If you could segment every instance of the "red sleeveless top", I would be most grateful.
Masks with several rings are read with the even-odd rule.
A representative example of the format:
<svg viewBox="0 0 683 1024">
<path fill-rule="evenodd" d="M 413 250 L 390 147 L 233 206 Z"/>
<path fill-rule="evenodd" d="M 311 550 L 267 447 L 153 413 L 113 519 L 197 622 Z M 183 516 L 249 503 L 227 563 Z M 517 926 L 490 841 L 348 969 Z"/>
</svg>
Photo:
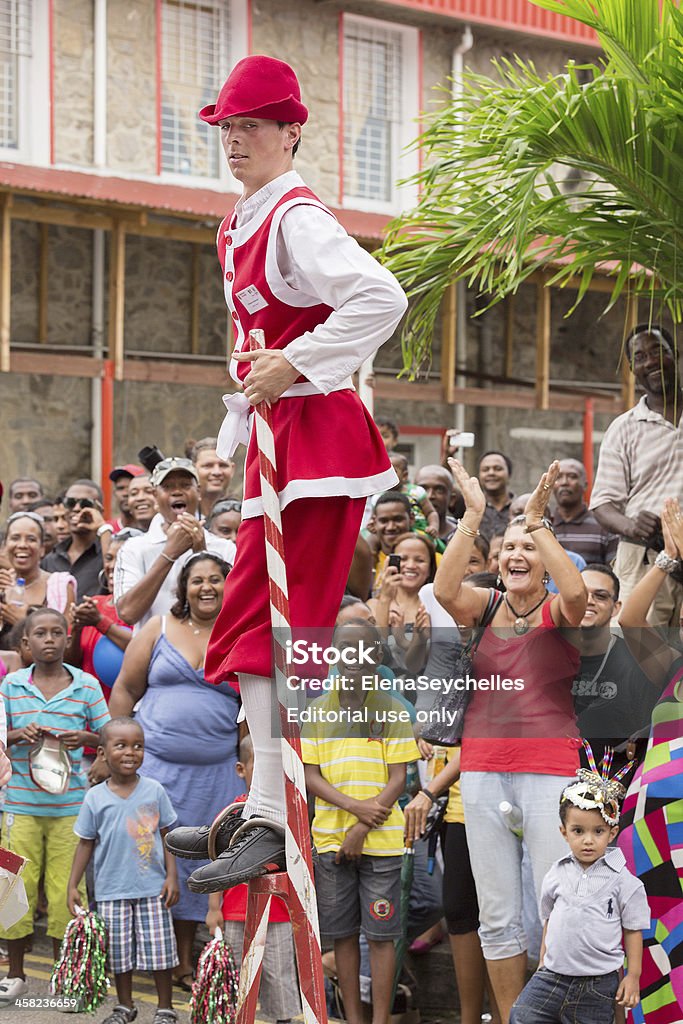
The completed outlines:
<svg viewBox="0 0 683 1024">
<path fill-rule="evenodd" d="M 465 716 L 462 745 L 461 771 L 523 772 L 568 776 L 574 775 L 579 765 L 578 749 L 580 742 L 573 706 L 572 684 L 579 670 L 580 654 L 552 621 L 550 600 L 543 607 L 541 624 L 522 636 L 515 636 L 511 629 L 505 637 L 498 636 L 490 626 L 485 629 L 474 658 L 472 675 L 479 680 L 491 680 L 490 688 L 474 690 Z M 517 688 L 508 688 L 504 680 L 516 682 Z"/>
</svg>

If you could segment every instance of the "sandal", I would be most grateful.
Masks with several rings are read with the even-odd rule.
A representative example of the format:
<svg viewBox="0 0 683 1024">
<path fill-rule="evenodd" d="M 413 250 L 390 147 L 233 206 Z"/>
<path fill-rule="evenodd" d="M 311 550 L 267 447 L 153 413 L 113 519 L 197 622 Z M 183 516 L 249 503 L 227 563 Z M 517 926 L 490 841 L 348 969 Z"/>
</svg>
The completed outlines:
<svg viewBox="0 0 683 1024">
<path fill-rule="evenodd" d="M 117 1003 L 112 1012 L 101 1024 L 129 1024 L 137 1018 L 137 1008 L 133 1007 L 127 1007 Z"/>
<path fill-rule="evenodd" d="M 153 1024 L 176 1024 L 178 1017 L 175 1010 L 168 1008 L 169 1009 L 158 1008 L 155 1013 Z"/>
<path fill-rule="evenodd" d="M 194 979 L 194 974 L 191 972 L 187 972 L 173 978 L 173 985 L 185 992 L 191 993 Z M 189 979 L 189 985 L 188 983 L 186 979 Z"/>
</svg>

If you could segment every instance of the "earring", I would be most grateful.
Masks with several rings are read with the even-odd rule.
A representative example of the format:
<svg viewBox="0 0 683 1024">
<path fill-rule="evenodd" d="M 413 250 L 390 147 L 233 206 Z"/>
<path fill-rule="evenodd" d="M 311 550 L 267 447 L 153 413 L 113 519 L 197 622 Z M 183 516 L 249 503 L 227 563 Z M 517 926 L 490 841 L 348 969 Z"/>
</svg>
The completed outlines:
<svg viewBox="0 0 683 1024">
<path fill-rule="evenodd" d="M 499 571 L 496 580 L 496 588 L 498 589 L 501 587 L 502 583 L 502 577 L 500 572 Z"/>
<path fill-rule="evenodd" d="M 107 588 L 107 577 L 103 568 L 98 574 L 98 581 L 100 585 L 101 589 Z"/>
<path fill-rule="evenodd" d="M 544 572 L 543 579 L 543 584 L 546 585 L 550 582 L 551 578 L 547 570 Z"/>
</svg>

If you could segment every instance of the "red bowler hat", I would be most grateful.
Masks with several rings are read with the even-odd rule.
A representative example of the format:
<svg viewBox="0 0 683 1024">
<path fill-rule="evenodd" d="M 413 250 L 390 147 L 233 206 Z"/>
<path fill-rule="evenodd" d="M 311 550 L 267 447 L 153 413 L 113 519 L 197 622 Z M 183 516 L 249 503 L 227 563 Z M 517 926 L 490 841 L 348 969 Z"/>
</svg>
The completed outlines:
<svg viewBox="0 0 683 1024">
<path fill-rule="evenodd" d="M 265 55 L 253 55 L 240 60 L 235 66 L 221 89 L 216 103 L 206 106 L 199 111 L 199 117 L 206 122 L 213 125 L 224 119 L 237 116 L 248 116 L 260 119 L 267 119 L 291 123 L 305 123 L 308 117 L 308 110 L 302 102 L 299 84 L 293 69 L 283 61 Z"/>
</svg>

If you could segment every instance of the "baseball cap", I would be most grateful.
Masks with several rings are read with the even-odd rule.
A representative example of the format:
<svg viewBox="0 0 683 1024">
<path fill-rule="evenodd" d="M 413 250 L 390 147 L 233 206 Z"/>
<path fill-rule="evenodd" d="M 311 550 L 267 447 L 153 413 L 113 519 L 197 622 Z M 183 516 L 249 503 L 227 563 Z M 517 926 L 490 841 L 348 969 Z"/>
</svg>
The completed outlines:
<svg viewBox="0 0 683 1024">
<path fill-rule="evenodd" d="M 114 482 L 123 476 L 127 476 L 131 478 L 141 476 L 146 474 L 146 470 L 142 466 L 135 464 L 125 464 L 127 465 L 116 466 L 109 474 L 109 479 Z"/>
<path fill-rule="evenodd" d="M 198 483 L 199 479 L 198 474 L 194 465 L 189 459 L 181 457 L 170 457 L 162 460 L 157 464 L 149 480 L 153 486 L 158 486 L 171 473 L 175 471 L 180 471 L 185 472 L 192 476 Z"/>
</svg>

